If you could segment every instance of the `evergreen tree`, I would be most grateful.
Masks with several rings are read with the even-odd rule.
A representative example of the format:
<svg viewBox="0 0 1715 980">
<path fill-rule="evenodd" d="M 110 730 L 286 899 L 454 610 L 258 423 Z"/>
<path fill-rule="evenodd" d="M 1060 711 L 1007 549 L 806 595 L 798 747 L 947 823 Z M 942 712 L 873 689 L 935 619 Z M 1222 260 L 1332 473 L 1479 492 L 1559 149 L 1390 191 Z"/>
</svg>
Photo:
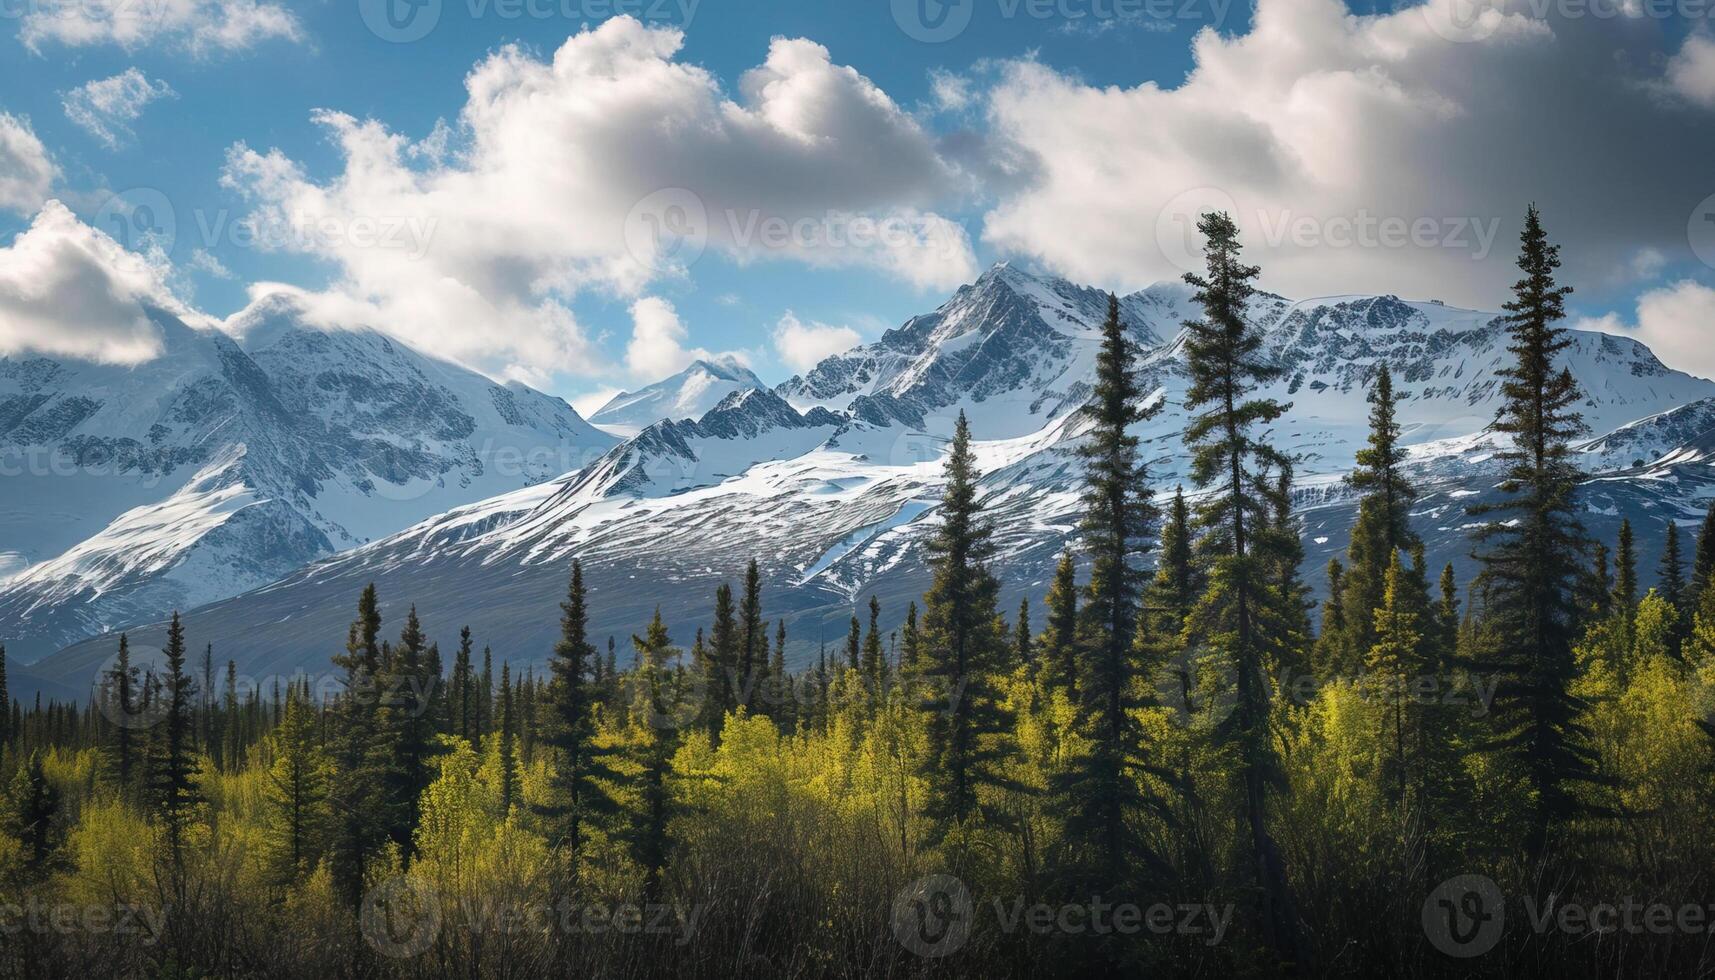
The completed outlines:
<svg viewBox="0 0 1715 980">
<path fill-rule="evenodd" d="M 198 767 L 194 749 L 194 706 L 196 702 L 196 683 L 185 670 L 186 656 L 184 630 L 176 611 L 169 624 L 165 651 L 166 673 L 161 680 L 162 714 L 150 752 L 149 801 L 165 836 L 170 864 L 176 885 L 182 884 L 185 839 L 197 805 L 201 802 L 197 787 Z"/>
<path fill-rule="evenodd" d="M 745 577 L 744 592 L 739 611 L 739 638 L 738 687 L 735 705 L 748 706 L 756 688 L 766 674 L 768 663 L 767 627 L 762 614 L 760 573 L 757 561 L 753 557 L 748 564 Z"/>
<path fill-rule="evenodd" d="M 1270 693 L 1263 675 L 1276 596 L 1269 573 L 1279 565 L 1268 552 L 1268 528 L 1277 510 L 1271 492 L 1262 492 L 1259 472 L 1287 467 L 1288 461 L 1254 432 L 1279 418 L 1286 409 L 1274 400 L 1249 397 L 1255 389 L 1276 379 L 1281 372 L 1262 352 L 1263 335 L 1246 322 L 1245 313 L 1259 270 L 1240 261 L 1236 226 L 1225 213 L 1204 214 L 1198 226 L 1206 241 L 1207 276 L 1186 274 L 1204 316 L 1185 325 L 1190 383 L 1185 408 L 1192 413 L 1184 437 L 1192 452 L 1191 479 L 1210 492 L 1196 509 L 1196 525 L 1204 532 L 1198 544 L 1209 583 L 1188 624 L 1187 634 L 1230 660 L 1235 685 L 1233 710 L 1221 727 L 1220 741 L 1236 753 L 1242 813 L 1247 827 L 1247 847 L 1261 901 L 1262 930 L 1267 942 L 1288 963 L 1299 959 L 1297 921 L 1283 859 L 1269 829 L 1269 796 L 1281 780 L 1270 734 Z"/>
<path fill-rule="evenodd" d="M 226 674 L 224 698 L 224 726 L 225 746 L 223 753 L 228 772 L 238 772 L 242 767 L 243 736 L 239 714 L 235 661 L 229 660 Z"/>
<path fill-rule="evenodd" d="M 786 630 L 784 619 L 779 619 L 777 626 L 770 673 L 769 702 L 769 715 L 783 733 L 790 733 L 796 729 L 796 702 L 792 696 L 791 681 L 787 673 L 785 662 Z"/>
<path fill-rule="evenodd" d="M 329 784 L 329 804 L 333 826 L 328 847 L 328 858 L 334 882 L 343 900 L 354 909 L 361 900 L 366 876 L 373 858 L 386 836 L 382 821 L 376 721 L 378 705 L 377 686 L 382 658 L 378 641 L 381 619 L 374 584 L 367 585 L 359 600 L 357 615 L 349 630 L 345 653 L 334 658 L 334 664 L 343 670 L 342 682 L 344 689 L 337 704 L 332 766 L 334 775 Z"/>
<path fill-rule="evenodd" d="M 590 827 L 617 810 L 607 786 L 619 780 L 609 763 L 614 752 L 600 743 L 595 694 L 588 678 L 592 664 L 599 662 L 597 651 L 588 639 L 587 593 L 579 560 L 574 560 L 566 599 L 561 605 L 561 637 L 554 647 L 547 704 L 549 724 L 544 742 L 556 750 L 549 774 L 559 799 L 546 809 L 553 827 L 552 843 L 565 852 L 568 869 L 575 880 Z"/>
<path fill-rule="evenodd" d="M 707 702 L 708 728 L 712 739 L 718 740 L 724 717 L 738 707 L 739 685 L 743 667 L 740 628 L 734 615 L 733 594 L 730 585 L 723 583 L 717 588 L 711 647 L 707 652 Z"/>
<path fill-rule="evenodd" d="M 1615 583 L 1613 595 L 1613 603 L 1617 612 L 1629 623 L 1635 612 L 1640 597 L 1639 592 L 1633 530 L 1628 519 L 1623 519 L 1618 534 L 1617 549 L 1615 553 Z"/>
<path fill-rule="evenodd" d="M 265 792 L 270 863 L 280 884 L 295 884 L 318 860 L 317 843 L 322 837 L 326 793 L 324 761 L 316 735 L 312 708 L 296 684 L 288 686 L 282 719 L 269 738 L 273 760 L 268 770 Z"/>
<path fill-rule="evenodd" d="M 1492 669 L 1499 677 L 1492 710 L 1499 734 L 1492 746 L 1516 751 L 1531 789 L 1525 850 L 1532 859 L 1542 856 L 1552 830 L 1580 810 L 1573 784 L 1593 777 L 1593 759 L 1578 718 L 1585 704 L 1570 691 L 1577 670 L 1573 654 L 1576 586 L 1589 551 L 1574 499 L 1579 474 L 1571 457 L 1571 440 L 1586 430 L 1575 408 L 1580 396 L 1578 383 L 1566 369 L 1555 371 L 1554 358 L 1571 343 L 1556 323 L 1564 316 L 1563 301 L 1570 288 L 1555 285 L 1559 249 L 1548 242 L 1534 205 L 1527 213 L 1518 265 L 1524 274 L 1506 308 L 1511 350 L 1517 361 L 1502 372 L 1503 405 L 1493 429 L 1510 437 L 1513 444 L 1499 455 L 1507 467 L 1500 501 L 1473 508 L 1473 513 L 1495 517 L 1478 531 L 1487 627 L 1495 647 L 1478 669 Z M 1631 617 L 1636 578 L 1621 590 L 1622 614 Z M 1623 548 L 1629 553 L 1629 526 Z"/>
<path fill-rule="evenodd" d="M 1715 570 L 1715 500 L 1712 500 L 1699 531 L 1696 541 L 1691 580 L 1689 584 L 1690 593 L 1687 600 L 1689 605 L 1694 606 L 1700 602 Z"/>
<path fill-rule="evenodd" d="M 11 741 L 13 734 L 11 725 L 12 713 L 12 705 L 7 684 L 6 669 L 6 654 L 4 644 L 0 644 L 0 751 Z"/>
<path fill-rule="evenodd" d="M 1345 616 L 1344 589 L 1344 565 L 1336 558 L 1330 558 L 1325 572 L 1328 585 L 1328 596 L 1321 608 L 1321 630 L 1317 640 L 1314 666 L 1319 677 L 1326 679 L 1338 677 L 1343 669 L 1352 662 L 1348 647 L 1350 632 Z"/>
<path fill-rule="evenodd" d="M 876 690 L 879 690 L 879 683 L 882 677 L 884 664 L 879 626 L 880 603 L 873 594 L 868 605 L 869 619 L 863 647 L 862 666 L 865 675 Z"/>
<path fill-rule="evenodd" d="M 1373 611 L 1381 606 L 1385 575 L 1395 552 L 1409 549 L 1420 540 L 1410 526 L 1409 509 L 1417 498 L 1417 490 L 1402 472 L 1408 451 L 1400 444 L 1401 430 L 1397 417 L 1397 400 L 1388 366 L 1382 362 L 1377 370 L 1371 392 L 1370 432 L 1366 446 L 1356 453 L 1356 466 L 1346 481 L 1362 494 L 1350 540 L 1343 584 L 1344 627 L 1352 634 L 1340 645 L 1348 654 L 1363 655 L 1376 641 Z M 1335 674 L 1356 673 L 1356 662 L 1335 665 Z"/>
<path fill-rule="evenodd" d="M 123 795 L 131 791 L 136 774 L 139 751 L 132 725 L 138 713 L 137 671 L 130 662 L 128 636 L 121 632 L 115 661 L 104 676 L 101 694 L 105 713 L 110 722 L 110 741 L 107 748 L 107 770 L 119 790 Z"/>
<path fill-rule="evenodd" d="M 483 651 L 482 673 L 477 694 L 477 740 L 479 741 L 493 732 L 493 687 L 492 652 L 486 644 Z"/>
<path fill-rule="evenodd" d="M 472 662 L 472 642 L 470 629 L 467 624 L 460 630 L 460 645 L 456 653 L 450 694 L 453 733 L 474 745 L 476 741 L 475 722 L 476 707 L 474 701 L 477 693 Z"/>
<path fill-rule="evenodd" d="M 1608 618 L 1612 610 L 1615 585 L 1611 571 L 1609 551 L 1603 543 L 1595 542 L 1592 546 L 1593 556 L 1591 572 L 1584 578 L 1578 605 L 1587 622 L 1599 622 Z"/>
<path fill-rule="evenodd" d="M 503 662 L 501 676 L 500 725 L 497 746 L 500 775 L 500 810 L 503 815 L 510 814 L 513 808 L 519 801 L 520 772 L 517 750 L 517 719 L 515 715 L 514 694 L 511 679 L 509 662 Z"/>
<path fill-rule="evenodd" d="M 6 831 L 21 844 L 23 868 L 32 879 L 44 878 L 52 865 L 63 835 L 59 826 L 60 794 L 47 777 L 40 752 L 32 751 L 27 762 L 15 771 L 10 789 Z"/>
<path fill-rule="evenodd" d="M 669 824 L 674 811 L 671 785 L 672 758 L 679 742 L 672 722 L 677 707 L 668 664 L 676 655 L 658 607 L 644 636 L 632 636 L 638 656 L 638 690 L 642 701 L 635 713 L 631 741 L 632 763 L 639 773 L 634 779 L 636 798 L 624 836 L 633 859 L 645 870 L 645 900 L 654 902 L 660 895 L 661 876 L 667 865 L 670 847 Z"/>
<path fill-rule="evenodd" d="M 1310 598 L 1310 589 L 1303 583 L 1300 573 L 1304 558 L 1299 525 L 1290 508 L 1292 468 L 1286 465 L 1278 474 L 1269 497 L 1273 507 L 1273 518 L 1259 542 L 1259 552 L 1266 554 L 1273 564 L 1274 601 L 1272 609 L 1273 626 L 1264 632 L 1270 652 L 1269 665 L 1279 677 L 1290 679 L 1305 676 L 1309 668 L 1307 653 L 1313 641 L 1309 614 L 1314 605 Z M 1421 543 L 1414 544 L 1421 566 Z"/>
<path fill-rule="evenodd" d="M 1136 372 L 1134 351 L 1120 319 L 1117 298 L 1110 293 L 1091 399 L 1081 411 L 1093 425 L 1080 455 L 1084 463 L 1082 540 L 1092 562 L 1078 628 L 1086 659 L 1076 727 L 1089 746 L 1050 782 L 1053 790 L 1065 803 L 1065 839 L 1086 882 L 1109 888 L 1129 884 L 1138 870 L 1155 857 L 1136 828 L 1139 815 L 1161 807 L 1142 790 L 1148 752 L 1136 712 L 1145 705 L 1142 679 L 1161 648 L 1155 637 L 1139 633 L 1140 600 L 1147 578 L 1138 561 L 1148 550 L 1148 536 L 1157 513 L 1152 503 L 1147 472 L 1138 452 L 1139 440 L 1128 428 L 1152 416 L 1156 409 L 1145 410 Z"/>
<path fill-rule="evenodd" d="M 1407 593 L 1410 586 L 1396 550 L 1392 555 L 1385 577 L 1382 601 L 1373 613 L 1375 640 L 1366 657 L 1367 682 L 1380 689 L 1384 707 L 1383 741 L 1388 753 L 1383 774 L 1387 797 L 1396 803 L 1403 803 L 1411 763 L 1407 750 L 1416 746 L 1416 724 L 1410 687 L 1411 679 L 1424 673 L 1419 653 L 1423 640 L 1418 619 Z"/>
<path fill-rule="evenodd" d="M 1691 615 L 1681 551 L 1679 530 L 1676 522 L 1670 519 L 1666 529 L 1664 551 L 1659 568 L 1657 591 L 1663 600 L 1679 614 L 1669 640 L 1669 652 L 1678 657 L 1684 639 L 1689 633 Z"/>
<path fill-rule="evenodd" d="M 1183 629 L 1185 620 L 1205 585 L 1194 558 L 1193 533 L 1189 507 L 1184 496 L 1183 487 L 1178 487 L 1162 527 L 1158 566 L 1150 589 L 1149 602 L 1160 610 L 1160 630 L 1165 636 L 1177 637 Z"/>
<path fill-rule="evenodd" d="M 849 668 L 855 671 L 861 668 L 861 626 L 858 618 L 855 614 L 850 617 L 845 649 Z"/>
<path fill-rule="evenodd" d="M 1061 556 L 1044 602 L 1048 611 L 1048 620 L 1042 638 L 1042 662 L 1050 683 L 1072 693 L 1076 692 L 1078 684 L 1078 655 L 1077 644 L 1078 600 L 1073 554 L 1068 546 Z"/>
<path fill-rule="evenodd" d="M 903 629 L 900 659 L 900 668 L 902 673 L 909 673 L 920 667 L 920 637 L 918 619 L 917 601 L 913 600 L 909 604 L 905 624 Z"/>
<path fill-rule="evenodd" d="M 986 567 L 994 549 L 992 526 L 984 519 L 977 495 L 977 474 L 968 419 L 960 412 L 945 470 L 946 480 L 940 510 L 943 520 L 926 546 L 933 578 L 926 596 L 920 642 L 924 676 L 936 682 L 920 705 L 926 717 L 928 750 L 920 767 L 930 793 L 923 812 L 943 831 L 976 817 L 982 808 L 981 787 L 1016 785 L 1003 771 L 1013 746 L 1004 738 L 1011 721 L 996 690 L 993 675 L 1003 667 L 1006 652 L 997 607 L 999 584 Z"/>
<path fill-rule="evenodd" d="M 1460 621 L 1459 604 L 1454 567 L 1450 561 L 1444 567 L 1439 580 L 1439 603 L 1435 612 L 1435 661 L 1431 666 L 1441 677 L 1446 677 L 1456 656 Z"/>
<path fill-rule="evenodd" d="M 409 855 L 414 847 L 413 838 L 422 794 L 434 777 L 431 763 L 437 730 L 428 698 L 436 679 L 429 677 L 430 664 L 426 641 L 414 605 L 409 610 L 397 644 L 385 650 L 380 705 L 374 720 L 380 739 L 382 817 L 387 835 L 397 844 L 403 854 Z"/>
<path fill-rule="evenodd" d="M 1033 639 L 1031 628 L 1028 597 L 1022 597 L 1020 602 L 1014 630 L 1013 651 L 1014 660 L 1019 664 L 1028 667 L 1034 662 Z"/>
</svg>

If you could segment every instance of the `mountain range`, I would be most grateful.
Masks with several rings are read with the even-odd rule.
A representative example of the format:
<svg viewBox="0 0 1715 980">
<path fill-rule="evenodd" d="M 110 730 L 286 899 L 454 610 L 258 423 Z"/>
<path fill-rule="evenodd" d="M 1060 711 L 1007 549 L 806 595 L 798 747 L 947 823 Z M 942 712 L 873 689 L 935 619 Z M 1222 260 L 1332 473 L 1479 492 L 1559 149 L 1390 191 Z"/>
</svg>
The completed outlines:
<svg viewBox="0 0 1715 980">
<path fill-rule="evenodd" d="M 110 370 L 36 359 L 0 362 L 0 444 L 58 458 L 123 460 L 123 489 L 57 490 L 51 476 L 21 480 L 38 516 L 76 492 L 107 509 L 78 508 L 83 525 L 38 535 L 0 590 L 0 631 L 32 663 L 26 676 L 51 690 L 80 689 L 113 650 L 112 630 L 130 627 L 134 643 L 160 643 L 159 616 L 172 605 L 186 608 L 187 632 L 252 678 L 328 670 L 363 585 L 375 582 L 391 624 L 414 603 L 431 635 L 447 641 L 465 624 L 503 660 L 541 663 L 551 651 L 571 557 L 582 558 L 591 587 L 592 629 L 623 644 L 659 607 L 680 644 L 709 616 L 713 590 L 755 556 L 763 568 L 767 616 L 785 619 L 795 665 L 842 641 L 849 616 L 876 594 L 889 629 L 928 582 L 922 544 L 935 523 L 945 445 L 960 410 L 971 420 L 1008 608 L 1040 597 L 1057 556 L 1076 532 L 1080 474 L 1075 455 L 1107 298 L 1104 292 L 1001 263 L 933 310 L 770 390 L 737 365 L 706 363 L 606 405 L 591 421 L 634 434 L 620 441 L 584 422 L 562 402 L 515 385 L 499 386 L 370 332 L 311 328 L 290 308 L 252 310 L 238 340 L 191 331 L 149 366 L 162 393 L 146 412 L 133 401 L 124 426 L 79 408 Z M 1434 564 L 1452 560 L 1464 581 L 1471 572 L 1468 505 L 1495 492 L 1497 437 L 1489 432 L 1510 354 L 1498 315 L 1388 296 L 1352 295 L 1299 300 L 1259 293 L 1248 313 L 1284 374 L 1266 393 L 1292 405 L 1269 436 L 1297 459 L 1296 487 L 1310 582 L 1344 545 L 1353 501 L 1342 480 L 1367 433 L 1368 387 L 1381 361 L 1393 368 L 1412 469 L 1424 491 L 1414 516 Z M 1575 330 L 1561 358 L 1585 387 L 1584 507 L 1592 532 L 1610 539 L 1622 516 L 1636 523 L 1647 572 L 1667 521 L 1696 522 L 1715 489 L 1715 383 L 1668 368 L 1636 340 Z M 1118 300 L 1158 413 L 1138 427 L 1158 496 L 1186 482 L 1183 322 L 1198 315 L 1188 286 L 1162 282 Z M 577 466 L 496 468 L 480 447 L 525 445 L 591 457 Z M 142 501 L 132 485 L 159 468 L 168 472 Z M 205 404 L 216 399 L 233 422 L 216 426 Z M 419 491 L 392 509 L 374 503 Z"/>
</svg>

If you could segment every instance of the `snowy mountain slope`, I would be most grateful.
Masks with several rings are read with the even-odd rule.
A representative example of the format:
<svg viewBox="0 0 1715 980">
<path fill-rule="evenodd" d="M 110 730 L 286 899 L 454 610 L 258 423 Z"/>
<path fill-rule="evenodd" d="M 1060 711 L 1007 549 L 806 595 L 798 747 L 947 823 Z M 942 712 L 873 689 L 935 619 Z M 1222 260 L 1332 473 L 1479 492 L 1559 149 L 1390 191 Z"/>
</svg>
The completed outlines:
<svg viewBox="0 0 1715 980">
<path fill-rule="evenodd" d="M 432 634 L 451 637 L 466 622 L 504 658 L 540 662 L 550 651 L 570 558 L 582 559 L 591 585 L 595 632 L 624 638 L 660 607 L 681 643 L 707 618 L 712 590 L 756 556 L 764 571 L 769 616 L 786 619 L 793 662 L 811 659 L 822 635 L 837 643 L 854 608 L 877 594 L 890 627 L 928 582 L 922 544 L 935 525 L 946 439 L 961 408 L 971 419 L 1009 607 L 1023 594 L 1039 599 L 1058 552 L 1074 533 L 1079 514 L 1078 407 L 1086 393 L 1105 297 L 1096 291 L 1000 265 L 941 307 L 774 390 L 737 392 L 697 421 L 657 422 L 576 473 L 440 515 L 368 545 L 308 566 L 262 589 L 194 611 L 187 620 L 200 639 L 244 650 L 256 670 L 326 669 L 325 637 L 342 636 L 359 590 L 374 580 L 393 619 L 414 601 Z M 1498 373 L 1509 357 L 1495 316 L 1390 297 L 1331 297 L 1297 302 L 1264 295 L 1251 312 L 1286 373 L 1268 393 L 1292 404 L 1271 435 L 1299 460 L 1297 498 L 1304 513 L 1308 576 L 1315 582 L 1329 554 L 1343 547 L 1353 501 L 1340 479 L 1366 434 L 1366 389 L 1378 361 L 1391 365 L 1424 498 L 1419 510 L 1433 561 L 1469 564 L 1465 504 L 1493 492 L 1495 441 L 1483 431 L 1499 406 Z M 1666 519 L 1687 520 L 1715 484 L 1702 460 L 1671 463 L 1646 481 L 1608 465 L 1631 450 L 1597 451 L 1648 429 L 1656 460 L 1671 457 L 1673 440 L 1698 426 L 1647 421 L 1715 396 L 1715 384 L 1664 368 L 1642 344 L 1578 332 L 1567 355 L 1590 395 L 1582 410 L 1598 428 L 1586 453 L 1610 473 L 1589 484 L 1590 521 L 1597 534 L 1629 514 L 1648 532 Z M 1159 493 L 1185 481 L 1185 366 L 1178 324 L 1192 314 L 1188 289 L 1168 283 L 1123 298 L 1122 312 L 1144 354 L 1141 373 L 1162 410 L 1139 428 Z M 69 684 L 110 652 L 110 638 L 67 649 L 37 667 L 48 680 Z"/>
<path fill-rule="evenodd" d="M 310 326 L 289 299 L 277 295 L 254 304 L 230 325 L 243 339 L 187 326 L 168 312 L 151 311 L 166 348 L 160 357 L 132 368 L 37 357 L 0 359 L 0 456 L 9 470 L 0 523 L 9 557 L 0 588 L 0 619 L 12 656 L 28 659 L 86 635 L 157 617 L 161 609 L 203 604 L 271 582 L 305 563 L 402 528 L 423 517 L 581 467 L 616 442 L 578 417 L 565 403 L 520 386 L 500 386 L 467 370 L 419 354 L 371 330 L 325 330 Z"/>
<path fill-rule="evenodd" d="M 589 418 L 591 423 L 613 433 L 627 437 L 658 421 L 698 419 L 732 393 L 747 389 L 761 389 L 767 386 L 749 370 L 730 357 L 695 361 L 681 372 L 633 392 L 620 392 Z"/>
</svg>

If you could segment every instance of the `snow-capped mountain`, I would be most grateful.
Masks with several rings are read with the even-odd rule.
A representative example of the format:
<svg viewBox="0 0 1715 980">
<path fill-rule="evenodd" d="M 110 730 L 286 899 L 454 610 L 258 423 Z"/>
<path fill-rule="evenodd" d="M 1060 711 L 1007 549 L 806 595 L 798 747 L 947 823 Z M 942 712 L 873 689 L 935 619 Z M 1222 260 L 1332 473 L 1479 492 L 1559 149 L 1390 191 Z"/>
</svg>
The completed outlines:
<svg viewBox="0 0 1715 980">
<path fill-rule="evenodd" d="M 765 572 L 767 615 L 786 620 L 793 661 L 811 658 L 824 635 L 837 642 L 854 607 L 877 595 L 891 624 L 928 583 L 922 543 L 934 525 L 946 442 L 960 410 L 971 419 L 1008 602 L 1040 597 L 1056 556 L 1078 524 L 1080 469 L 1074 454 L 1107 297 L 1097 291 L 1002 264 L 960 290 L 945 305 L 774 389 L 735 391 L 699 419 L 658 421 L 589 465 L 548 482 L 447 511 L 383 539 L 309 565 L 266 587 L 191 612 L 186 620 L 199 639 L 241 650 L 252 673 L 325 669 L 325 649 L 300 638 L 342 636 L 360 589 L 373 580 L 392 619 L 414 602 L 432 634 L 449 636 L 466 623 L 504 659 L 541 661 L 551 649 L 570 559 L 580 557 L 592 587 L 593 629 L 624 638 L 659 606 L 680 642 L 707 619 L 713 590 L 755 556 Z M 1400 413 L 1424 494 L 1418 514 L 1434 562 L 1453 560 L 1468 572 L 1468 504 L 1493 490 L 1496 441 L 1484 431 L 1500 404 L 1499 373 L 1510 357 L 1497 316 L 1382 295 L 1293 300 L 1261 294 L 1249 312 L 1286 374 L 1266 393 L 1292 404 L 1271 437 L 1295 457 L 1309 573 L 1314 581 L 1330 553 L 1344 548 L 1352 501 L 1341 480 L 1367 433 L 1366 390 L 1378 362 L 1389 363 L 1402 399 Z M 1648 542 L 1650 519 L 1689 519 L 1714 487 L 1700 451 L 1715 384 L 1665 367 L 1639 342 L 1575 331 L 1564 357 L 1586 388 L 1591 529 L 1608 535 L 1621 515 L 1635 515 Z M 1162 283 L 1120 299 L 1121 314 L 1142 354 L 1141 371 L 1161 411 L 1138 427 L 1159 492 L 1186 481 L 1183 322 L 1196 314 L 1186 287 Z M 110 637 L 70 647 L 35 667 L 48 680 L 75 684 L 110 652 Z M 256 627 L 288 621 L 290 633 Z"/>
<path fill-rule="evenodd" d="M 620 392 L 590 417 L 590 422 L 610 432 L 629 438 L 656 421 L 698 419 L 736 391 L 763 389 L 768 387 L 753 373 L 731 356 L 697 360 L 678 373 L 633 392 Z"/>
<path fill-rule="evenodd" d="M 275 293 L 237 315 L 226 332 L 192 328 L 168 312 L 148 311 L 163 337 L 163 354 L 134 368 L 30 356 L 0 360 L 0 459 L 8 463 L 7 494 L 0 512 L 5 567 L 0 582 L 0 615 L 11 655 L 28 659 L 80 638 L 254 589 L 315 560 L 401 529 L 424 517 L 580 468 L 617 442 L 581 419 L 565 402 L 519 385 L 498 385 L 472 371 L 423 355 L 371 329 L 335 330 L 312 327 L 292 299 Z"/>
</svg>

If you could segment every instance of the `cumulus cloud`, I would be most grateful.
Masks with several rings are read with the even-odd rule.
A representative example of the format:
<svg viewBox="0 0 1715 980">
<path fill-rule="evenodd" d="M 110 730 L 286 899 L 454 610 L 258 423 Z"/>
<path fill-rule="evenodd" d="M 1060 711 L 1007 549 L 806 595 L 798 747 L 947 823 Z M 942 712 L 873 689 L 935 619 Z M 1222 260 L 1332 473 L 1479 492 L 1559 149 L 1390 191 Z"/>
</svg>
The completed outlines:
<svg viewBox="0 0 1715 980">
<path fill-rule="evenodd" d="M 131 51 L 159 43 L 200 55 L 245 49 L 267 40 L 301 40 L 303 36 L 300 22 L 285 6 L 253 0 L 48 0 L 40 4 L 31 4 L 21 20 L 20 38 L 27 47 L 38 53 L 51 44 L 75 47 L 109 44 Z"/>
<path fill-rule="evenodd" d="M 1023 180 L 1002 193 L 983 221 L 986 240 L 1076 278 L 1124 288 L 1179 275 L 1197 262 L 1196 213 L 1215 206 L 1231 210 L 1267 287 L 1296 296 L 1372 289 L 1481 305 L 1498 303 L 1516 272 L 1510 263 L 1525 206 L 1537 201 L 1551 236 L 1563 244 L 1568 278 L 1609 277 L 1647 247 L 1676 260 L 1687 256 L 1687 222 L 1696 203 L 1715 189 L 1700 168 L 1663 162 L 1708 160 L 1715 152 L 1715 127 L 1704 108 L 1659 93 L 1664 55 L 1659 33 L 1612 18 L 1533 18 L 1525 0 L 1502 0 L 1469 25 L 1451 18 L 1465 0 L 1439 0 L 1381 15 L 1354 15 L 1341 0 L 1258 0 L 1249 33 L 1229 37 L 1205 29 L 1193 39 L 1194 68 L 1178 86 L 1099 87 L 1030 59 L 1008 63 L 988 97 L 989 140 L 1015 150 Z M 1698 40 L 1681 52 L 1683 89 L 1700 93 L 1705 51 Z"/>
<path fill-rule="evenodd" d="M 860 342 L 860 335 L 850 327 L 802 321 L 791 311 L 786 311 L 773 330 L 773 341 L 776 352 L 781 361 L 797 372 L 808 371 L 826 357 L 849 350 Z"/>
<path fill-rule="evenodd" d="M 1645 291 L 1637 300 L 1634 319 L 1629 323 L 1615 313 L 1581 321 L 1576 326 L 1633 338 L 1646 345 L 1668 366 L 1707 378 L 1715 378 L 1715 349 L 1709 342 L 1711 324 L 1715 324 L 1715 289 L 1692 280 L 1680 281 Z"/>
<path fill-rule="evenodd" d="M 626 368 L 637 378 L 652 381 L 677 373 L 697 360 L 731 362 L 746 366 L 747 359 L 742 352 L 713 352 L 703 348 L 688 348 L 684 345 L 689 334 L 671 303 L 658 297 L 644 297 L 632 304 L 633 331 L 625 353 Z"/>
<path fill-rule="evenodd" d="M 161 334 L 146 313 L 145 305 L 158 307 L 199 323 L 203 322 L 177 300 L 166 285 L 171 274 L 162 255 L 147 256 L 126 250 L 109 236 L 85 224 L 59 201 L 49 201 L 11 245 L 0 249 L 0 356 L 31 352 L 131 365 L 155 357 L 161 350 Z"/>
<path fill-rule="evenodd" d="M 0 111 L 0 208 L 26 215 L 35 213 L 47 199 L 59 170 L 30 126 L 28 120 Z"/>
<path fill-rule="evenodd" d="M 1715 107 L 1715 39 L 1705 34 L 1693 34 L 1686 37 L 1679 52 L 1669 62 L 1665 79 L 1671 90 L 1689 101 L 1707 107 Z"/>
<path fill-rule="evenodd" d="M 129 124 L 137 120 L 150 102 L 176 95 L 165 81 L 152 81 L 133 66 L 112 77 L 91 81 L 63 95 L 62 106 L 67 116 L 110 148 L 115 148 L 133 136 Z"/>
<path fill-rule="evenodd" d="M 444 130 L 417 144 L 376 122 L 327 111 L 316 116 L 338 145 L 344 169 L 330 180 L 317 180 L 281 151 L 232 147 L 223 179 L 255 201 L 254 223 L 286 232 L 262 238 L 334 261 L 343 275 L 337 288 L 391 312 L 385 321 L 432 349 L 468 358 L 586 373 L 598 367 L 566 304 L 580 291 L 594 289 L 635 296 L 657 279 L 682 275 L 701 253 L 711 251 L 742 262 L 781 259 L 823 266 L 875 268 L 920 285 L 946 288 L 975 276 L 975 259 L 963 228 L 932 209 L 965 190 L 962 174 L 939 156 L 931 137 L 877 87 L 853 69 L 832 63 L 825 48 L 804 40 L 774 39 L 763 64 L 743 74 L 733 96 L 705 69 L 676 60 L 683 34 L 620 16 L 570 38 L 545 62 L 516 47 L 505 47 L 476 65 L 466 79 L 467 97 L 452 144 Z"/>
</svg>

